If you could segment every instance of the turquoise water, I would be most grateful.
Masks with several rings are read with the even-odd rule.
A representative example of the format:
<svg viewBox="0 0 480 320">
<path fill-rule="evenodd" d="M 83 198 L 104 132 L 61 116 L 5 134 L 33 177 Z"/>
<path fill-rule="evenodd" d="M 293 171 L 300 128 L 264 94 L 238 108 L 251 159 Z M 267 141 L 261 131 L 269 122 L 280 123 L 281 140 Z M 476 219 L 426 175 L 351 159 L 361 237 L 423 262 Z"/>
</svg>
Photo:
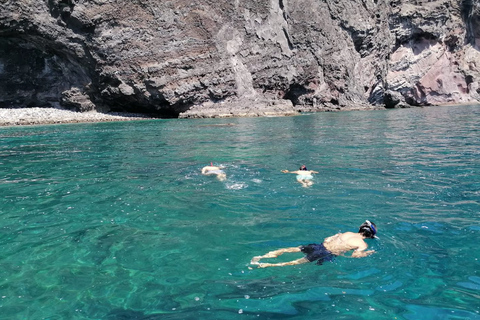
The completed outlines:
<svg viewBox="0 0 480 320">
<path fill-rule="evenodd" d="M 480 232 L 480 106 L 462 106 L 363 112 L 326 113 L 280 118 L 174 120 L 0 128 L 0 319 L 480 319 L 480 249 L 478 243 Z M 248 269 L 250 258 L 274 249 L 316 242 L 340 231 L 354 231 L 367 218 L 377 223 L 380 240 L 367 240 L 377 254 L 363 259 L 337 258 L 334 263 L 308 264 L 280 268 Z M 294 170 L 302 164 L 318 172 L 311 188 L 302 188 L 293 175 L 280 173 L 282 169 Z M 225 165 L 228 179 L 223 182 L 200 174 L 201 167 L 210 163 Z M 299 255 L 291 254 L 283 259 L 297 259 Z"/>
</svg>

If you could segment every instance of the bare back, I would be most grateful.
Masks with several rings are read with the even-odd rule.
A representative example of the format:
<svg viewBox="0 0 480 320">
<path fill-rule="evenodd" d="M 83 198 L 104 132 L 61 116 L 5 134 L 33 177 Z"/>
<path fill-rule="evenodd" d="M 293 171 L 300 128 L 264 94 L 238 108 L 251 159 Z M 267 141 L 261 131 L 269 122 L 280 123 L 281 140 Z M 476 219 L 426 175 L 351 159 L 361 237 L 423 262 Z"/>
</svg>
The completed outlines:
<svg viewBox="0 0 480 320">
<path fill-rule="evenodd" d="M 298 170 L 294 171 L 290 171 L 287 173 L 293 173 L 299 175 L 312 175 L 312 173 L 318 173 L 318 172 L 311 170 Z"/>
<path fill-rule="evenodd" d="M 206 166 L 202 168 L 202 174 L 209 174 L 207 173 L 214 171 L 212 172 L 220 171 L 221 169 L 220 167 L 216 166 Z"/>
<path fill-rule="evenodd" d="M 349 232 L 339 233 L 330 237 L 326 238 L 323 243 L 326 249 L 336 255 L 340 255 L 348 251 L 353 250 L 352 257 L 362 257 L 373 253 L 373 251 L 365 251 L 368 246 L 364 240 L 364 238 L 361 234 L 357 233 Z"/>
<path fill-rule="evenodd" d="M 218 179 L 218 180 L 222 181 L 226 180 L 226 174 L 223 170 L 222 171 L 223 167 L 213 166 L 206 166 L 202 168 L 202 174 L 205 175 L 216 175 Z"/>
</svg>

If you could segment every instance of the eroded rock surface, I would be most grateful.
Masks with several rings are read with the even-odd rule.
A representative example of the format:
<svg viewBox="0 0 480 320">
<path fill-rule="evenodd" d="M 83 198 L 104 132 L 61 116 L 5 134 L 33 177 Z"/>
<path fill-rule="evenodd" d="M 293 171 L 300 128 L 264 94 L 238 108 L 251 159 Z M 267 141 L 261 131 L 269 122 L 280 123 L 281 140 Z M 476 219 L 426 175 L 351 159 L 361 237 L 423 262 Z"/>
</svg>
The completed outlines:
<svg viewBox="0 0 480 320">
<path fill-rule="evenodd" d="M 480 0 L 254 0 L 169 0 L 0 0 L 0 107 L 62 107 L 78 111 L 105 110 L 152 113 L 165 117 L 197 117 L 293 114 L 299 111 L 316 111 L 480 102 Z"/>
</svg>

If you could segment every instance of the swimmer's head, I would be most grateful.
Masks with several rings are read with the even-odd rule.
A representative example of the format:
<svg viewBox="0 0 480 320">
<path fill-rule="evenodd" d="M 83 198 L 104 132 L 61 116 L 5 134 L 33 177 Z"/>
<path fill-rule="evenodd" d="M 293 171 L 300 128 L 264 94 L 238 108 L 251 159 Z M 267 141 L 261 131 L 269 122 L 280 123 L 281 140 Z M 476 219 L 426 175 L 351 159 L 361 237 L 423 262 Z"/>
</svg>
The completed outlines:
<svg viewBox="0 0 480 320">
<path fill-rule="evenodd" d="M 307 171 L 307 169 L 305 165 L 302 165 L 299 170 L 302 170 Z"/>
<path fill-rule="evenodd" d="M 375 236 L 377 232 L 376 225 L 372 222 L 368 220 L 366 220 L 360 227 L 358 233 L 362 234 L 365 238 L 375 238 Z"/>
</svg>

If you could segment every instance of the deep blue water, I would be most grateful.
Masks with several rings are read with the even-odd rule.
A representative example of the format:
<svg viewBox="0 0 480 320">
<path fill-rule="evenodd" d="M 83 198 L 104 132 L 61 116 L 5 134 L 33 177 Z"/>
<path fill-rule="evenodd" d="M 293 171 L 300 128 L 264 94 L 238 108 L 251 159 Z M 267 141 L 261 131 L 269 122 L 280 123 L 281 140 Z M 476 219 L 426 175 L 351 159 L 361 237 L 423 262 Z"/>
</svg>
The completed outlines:
<svg viewBox="0 0 480 320">
<path fill-rule="evenodd" d="M 362 112 L 323 113 L 293 117 L 149 121 L 0 128 L 0 319 L 480 319 L 480 106 L 458 106 Z M 366 240 L 377 253 L 361 260 L 338 257 L 334 262 L 318 266 L 313 263 L 279 268 L 248 269 L 250 259 L 271 250 L 315 242 L 341 231 L 355 231 L 366 218 L 377 224 L 380 240 Z M 317 172 L 312 188 L 302 188 L 293 175 L 280 173 L 282 169 L 295 170 L 302 164 Z M 227 181 L 200 175 L 201 168 L 211 162 L 225 166 Z M 296 259 L 302 255 L 291 254 L 283 259 Z"/>
</svg>

